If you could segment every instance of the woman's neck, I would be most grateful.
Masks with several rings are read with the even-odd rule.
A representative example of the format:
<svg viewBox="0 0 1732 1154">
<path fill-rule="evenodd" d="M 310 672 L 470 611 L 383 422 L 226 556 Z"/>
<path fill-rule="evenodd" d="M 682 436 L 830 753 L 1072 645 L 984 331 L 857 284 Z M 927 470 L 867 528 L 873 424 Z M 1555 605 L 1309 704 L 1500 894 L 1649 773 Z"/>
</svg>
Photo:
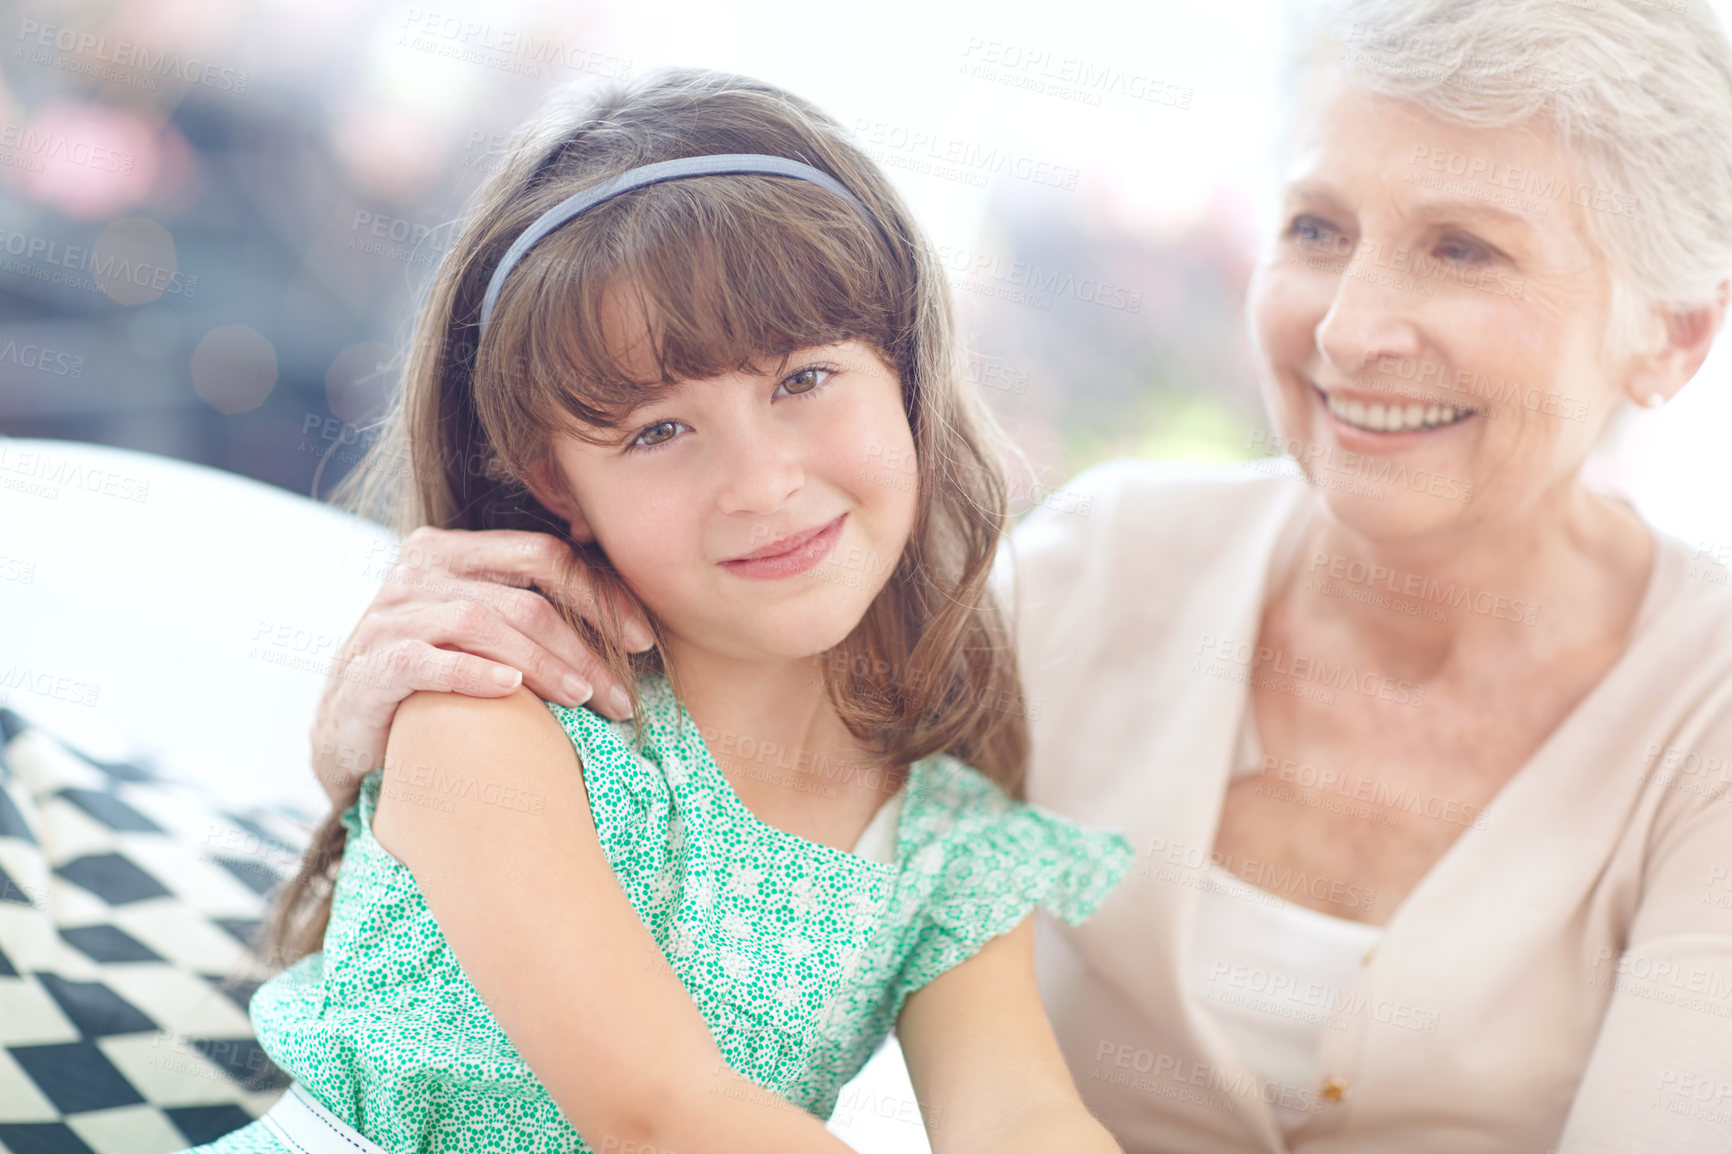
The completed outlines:
<svg viewBox="0 0 1732 1154">
<path fill-rule="evenodd" d="M 1495 652 L 1542 662 L 1555 656 L 1626 639 L 1649 580 L 1655 547 L 1653 535 L 1629 507 L 1572 483 L 1520 513 L 1495 516 L 1446 532 L 1398 540 L 1372 538 L 1333 518 L 1320 500 L 1314 502 L 1305 544 L 1270 595 L 1286 613 L 1309 619 L 1392 671 L 1422 682 Z"/>
</svg>

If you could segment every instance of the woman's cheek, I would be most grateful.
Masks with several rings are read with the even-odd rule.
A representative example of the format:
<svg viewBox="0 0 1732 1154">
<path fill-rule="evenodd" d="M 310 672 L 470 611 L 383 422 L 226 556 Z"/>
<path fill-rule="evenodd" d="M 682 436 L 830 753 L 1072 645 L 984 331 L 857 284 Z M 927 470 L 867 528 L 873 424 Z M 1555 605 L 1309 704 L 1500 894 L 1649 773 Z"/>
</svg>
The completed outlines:
<svg viewBox="0 0 1732 1154">
<path fill-rule="evenodd" d="M 1297 283 L 1290 269 L 1278 268 L 1262 270 L 1253 282 L 1250 306 L 1255 344 L 1262 363 L 1264 383 L 1274 411 L 1285 425 L 1303 410 L 1302 397 L 1296 395 L 1305 387 L 1300 377 L 1314 349 L 1316 328 L 1326 311 L 1308 303 L 1307 298 L 1320 296 L 1316 285 Z"/>
<path fill-rule="evenodd" d="M 1294 270 L 1279 261 L 1259 268 L 1251 286 L 1250 309 L 1257 342 L 1266 360 L 1273 365 L 1305 354 L 1312 343 L 1316 326 L 1327 312 L 1328 296 L 1315 275 L 1297 276 Z"/>
</svg>

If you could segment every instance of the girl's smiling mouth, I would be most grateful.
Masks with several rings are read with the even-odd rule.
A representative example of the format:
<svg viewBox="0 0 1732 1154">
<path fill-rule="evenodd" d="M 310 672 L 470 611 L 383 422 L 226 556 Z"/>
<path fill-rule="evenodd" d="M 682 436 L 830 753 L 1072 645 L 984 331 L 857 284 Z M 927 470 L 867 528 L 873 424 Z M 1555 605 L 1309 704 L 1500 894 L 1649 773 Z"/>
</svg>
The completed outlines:
<svg viewBox="0 0 1732 1154">
<path fill-rule="evenodd" d="M 799 575 L 816 566 L 830 551 L 840 536 L 847 517 L 845 512 L 826 524 L 790 535 L 741 557 L 720 562 L 722 568 L 735 575 L 752 579 L 771 580 Z"/>
</svg>

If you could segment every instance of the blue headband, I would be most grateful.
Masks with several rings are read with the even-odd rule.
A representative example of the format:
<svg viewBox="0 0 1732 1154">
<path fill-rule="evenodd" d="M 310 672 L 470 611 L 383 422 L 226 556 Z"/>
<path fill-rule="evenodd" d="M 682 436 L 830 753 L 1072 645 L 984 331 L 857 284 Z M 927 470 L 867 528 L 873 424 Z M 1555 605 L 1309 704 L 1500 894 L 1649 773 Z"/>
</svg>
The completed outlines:
<svg viewBox="0 0 1732 1154">
<path fill-rule="evenodd" d="M 507 276 L 525 253 L 557 228 L 597 204 L 628 191 L 656 183 L 688 177 L 731 174 L 767 174 L 802 179 L 821 186 L 846 199 L 869 223 L 878 224 L 862 203 L 839 180 L 807 164 L 777 156 L 758 154 L 725 154 L 679 158 L 635 167 L 576 193 L 546 211 L 524 231 L 510 247 L 492 274 L 480 309 L 478 342 L 483 335 Z"/>
</svg>

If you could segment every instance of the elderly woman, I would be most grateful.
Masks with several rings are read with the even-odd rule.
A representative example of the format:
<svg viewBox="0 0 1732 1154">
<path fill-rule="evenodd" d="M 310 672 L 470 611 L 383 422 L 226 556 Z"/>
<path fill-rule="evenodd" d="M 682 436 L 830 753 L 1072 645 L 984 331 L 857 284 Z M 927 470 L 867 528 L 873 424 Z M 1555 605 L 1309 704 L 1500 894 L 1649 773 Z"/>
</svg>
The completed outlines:
<svg viewBox="0 0 1732 1154">
<path fill-rule="evenodd" d="M 1349 0 L 1325 11 L 1296 41 L 1278 229 L 1255 273 L 1249 318 L 1272 424 L 1298 467 L 1283 474 L 1112 463 L 1076 479 L 1073 498 L 1024 522 L 1002 575 L 1015 602 L 1033 738 L 1030 798 L 1086 822 L 1126 827 L 1143 856 L 1139 868 L 1082 927 L 1044 926 L 1040 965 L 1045 1001 L 1085 1099 L 1129 1151 L 1704 1151 L 1732 1149 L 1732 593 L 1688 548 L 1582 481 L 1583 460 L 1627 404 L 1662 405 L 1695 375 L 1723 321 L 1732 256 L 1732 53 L 1697 1 L 1682 12 L 1644 0 Z M 313 734 L 321 781 L 340 802 L 353 776 L 379 762 L 395 702 L 420 687 L 483 694 L 496 662 L 520 671 L 535 693 L 616 713 L 601 669 L 528 584 L 568 580 L 559 541 L 525 534 L 421 531 L 349 643 L 346 656 L 370 676 L 334 678 Z"/>
</svg>

